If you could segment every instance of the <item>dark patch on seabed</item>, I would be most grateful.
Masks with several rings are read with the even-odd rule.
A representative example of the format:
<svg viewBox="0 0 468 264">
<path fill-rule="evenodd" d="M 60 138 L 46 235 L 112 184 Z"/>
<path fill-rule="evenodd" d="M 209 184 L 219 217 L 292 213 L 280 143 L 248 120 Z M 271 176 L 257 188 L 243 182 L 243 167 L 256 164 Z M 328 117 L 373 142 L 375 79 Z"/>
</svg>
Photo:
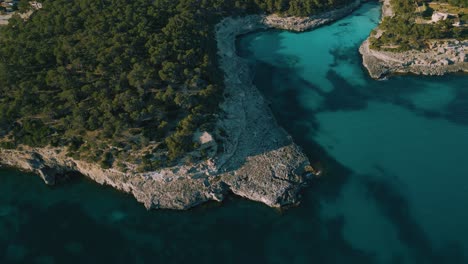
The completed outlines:
<svg viewBox="0 0 468 264">
<path fill-rule="evenodd" d="M 334 71 L 330 70 L 327 74 L 327 78 L 333 85 L 334 89 L 330 93 L 324 94 L 325 98 L 325 104 L 324 108 L 328 111 L 336 111 L 340 110 L 345 111 L 355 111 L 366 108 L 369 98 L 367 98 L 361 93 L 352 85 Z"/>
<path fill-rule="evenodd" d="M 335 67 L 344 62 L 347 62 L 352 64 L 356 64 L 359 60 L 360 59 L 358 55 L 357 48 L 358 48 L 356 45 L 355 47 L 347 48 L 336 48 L 331 50 L 330 53 L 333 56 L 334 60 L 333 64 L 330 65 L 330 67 Z"/>
<path fill-rule="evenodd" d="M 431 119 L 445 119 L 456 124 L 467 126 L 468 124 L 468 89 L 465 87 L 468 82 L 468 76 L 450 75 L 447 76 L 432 77 L 422 76 L 415 77 L 413 76 L 394 76 L 391 80 L 379 82 L 377 84 L 380 89 L 373 89 L 374 87 L 371 82 L 368 85 L 368 89 L 362 89 L 363 93 L 369 93 L 369 96 L 374 100 L 395 104 L 405 108 L 413 112 L 418 115 Z M 455 95 L 452 101 L 442 110 L 431 110 L 419 108 L 404 96 L 417 93 L 424 92 L 425 88 L 421 86 L 421 81 L 428 80 L 435 84 L 440 83 L 451 83 L 451 84 L 455 91 Z M 445 87 L 441 87 L 440 89 L 445 89 Z"/>
<path fill-rule="evenodd" d="M 464 87 L 459 88 L 461 89 L 457 89 L 457 94 L 455 98 L 448 106 L 446 110 L 447 112 L 445 117 L 450 120 L 456 123 L 468 126 L 468 90 L 466 86 Z M 466 78 L 467 80 L 464 85 L 468 85 L 468 78 Z"/>
<path fill-rule="evenodd" d="M 422 228 L 413 217 L 407 200 L 401 195 L 396 187 L 385 181 L 379 180 L 371 176 L 366 176 L 364 183 L 367 188 L 369 196 L 376 201 L 380 209 L 388 218 L 398 230 L 398 238 L 409 247 L 415 262 L 416 263 L 438 264 L 443 263 L 467 263 L 468 260 L 464 258 L 462 246 L 458 243 L 451 243 L 448 248 L 440 250 L 436 250 L 431 244 L 430 240 Z M 386 177 L 391 178 L 392 176 L 383 171 Z"/>
<path fill-rule="evenodd" d="M 97 223 L 85 213 L 79 205 L 68 203 L 60 203 L 47 208 L 39 208 L 29 204 L 18 204 L 17 208 L 19 212 L 16 219 L 6 219 L 1 223 L 11 228 L 17 225 L 17 233 L 8 239 L 8 244 L 3 249 L 3 259 L 7 262 L 39 263 L 52 257 L 56 263 L 119 263 L 132 261 L 129 243 L 121 243 L 126 240 L 117 232 L 105 225 Z M 20 220 L 19 224 L 13 223 Z"/>
</svg>

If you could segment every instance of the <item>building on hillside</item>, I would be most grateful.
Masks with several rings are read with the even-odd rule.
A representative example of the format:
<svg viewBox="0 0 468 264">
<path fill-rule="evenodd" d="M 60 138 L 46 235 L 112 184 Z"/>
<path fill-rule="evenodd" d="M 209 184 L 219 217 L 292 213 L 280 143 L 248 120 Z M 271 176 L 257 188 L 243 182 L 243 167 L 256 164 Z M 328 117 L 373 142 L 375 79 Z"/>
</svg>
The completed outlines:
<svg viewBox="0 0 468 264">
<path fill-rule="evenodd" d="M 434 12 L 431 19 L 432 21 L 432 23 L 436 23 L 440 21 L 446 20 L 450 18 L 457 18 L 458 16 L 454 14 L 447 13 L 441 12 Z"/>
</svg>

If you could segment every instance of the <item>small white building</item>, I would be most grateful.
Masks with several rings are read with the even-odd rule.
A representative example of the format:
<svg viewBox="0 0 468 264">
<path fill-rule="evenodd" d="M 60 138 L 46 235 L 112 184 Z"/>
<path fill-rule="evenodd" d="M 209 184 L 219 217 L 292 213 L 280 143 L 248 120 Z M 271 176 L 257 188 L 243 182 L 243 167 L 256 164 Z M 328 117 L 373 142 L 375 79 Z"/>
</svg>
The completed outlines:
<svg viewBox="0 0 468 264">
<path fill-rule="evenodd" d="M 449 14 L 440 12 L 434 12 L 431 19 L 433 23 L 435 23 L 442 20 L 446 20 L 449 16 Z"/>
<path fill-rule="evenodd" d="M 459 15 L 449 13 L 439 12 L 434 12 L 432 16 L 431 21 L 433 23 L 437 23 L 439 21 L 447 20 L 449 18 L 457 18 L 458 16 Z"/>
</svg>

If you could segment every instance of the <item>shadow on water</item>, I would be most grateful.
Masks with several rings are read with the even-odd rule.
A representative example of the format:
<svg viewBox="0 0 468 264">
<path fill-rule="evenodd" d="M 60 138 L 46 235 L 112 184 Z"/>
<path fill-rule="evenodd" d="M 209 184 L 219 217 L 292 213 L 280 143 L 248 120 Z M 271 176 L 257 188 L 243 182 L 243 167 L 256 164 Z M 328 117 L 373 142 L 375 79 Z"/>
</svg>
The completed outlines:
<svg viewBox="0 0 468 264">
<path fill-rule="evenodd" d="M 468 89 L 465 88 L 467 87 L 463 87 L 457 90 L 457 94 L 454 100 L 449 104 L 447 108 L 447 112 L 445 118 L 459 124 L 463 125 L 468 126 Z M 468 79 L 465 83 L 465 86 L 468 82 Z"/>
<path fill-rule="evenodd" d="M 436 264 L 443 263 L 467 263 L 468 259 L 465 259 L 461 244 L 457 243 L 451 243 L 445 248 L 438 250 L 432 246 L 431 242 L 426 233 L 413 217 L 408 202 L 395 186 L 385 181 L 377 179 L 369 175 L 363 183 L 367 187 L 369 197 L 377 202 L 381 211 L 393 224 L 397 229 L 399 238 L 407 247 L 411 249 L 415 263 L 432 263 Z M 394 177 L 381 170 L 380 172 L 389 178 Z"/>
<path fill-rule="evenodd" d="M 371 98 L 378 101 L 391 103 L 405 108 L 420 116 L 430 119 L 444 119 L 458 125 L 468 126 L 468 91 L 465 86 L 468 81 L 468 76 L 464 75 L 453 74 L 452 75 L 432 77 L 424 76 L 394 76 L 390 81 L 382 81 L 377 83 L 378 89 L 374 89 L 370 85 L 366 90 Z M 420 108 L 408 99 L 407 96 L 425 92 L 424 83 L 429 83 L 436 86 L 440 84 L 440 89 L 447 89 L 444 85 L 449 82 L 454 91 L 453 99 L 443 109 L 433 110 Z"/>
<path fill-rule="evenodd" d="M 31 261 L 26 261 L 23 263 L 32 263 L 51 258 L 51 255 L 57 263 L 87 263 L 94 262 L 98 263 L 117 262 L 121 262 L 131 261 L 131 256 L 130 247 L 120 242 L 125 241 L 122 235 L 105 225 L 98 223 L 86 214 L 79 205 L 67 203 L 61 203 L 47 208 L 38 208 L 30 204 L 21 204 L 17 206 L 18 210 L 25 213 L 20 213 L 20 218 L 15 220 L 20 222 L 21 227 L 16 235 L 8 241 L 8 245 L 4 253 L 6 261 L 15 262 L 22 259 Z"/>
<path fill-rule="evenodd" d="M 327 74 L 327 78 L 333 85 L 334 89 L 329 93 L 325 95 L 325 106 L 327 111 L 355 111 L 365 109 L 369 100 L 369 98 L 364 95 L 342 77 L 334 71 L 330 70 Z"/>
</svg>

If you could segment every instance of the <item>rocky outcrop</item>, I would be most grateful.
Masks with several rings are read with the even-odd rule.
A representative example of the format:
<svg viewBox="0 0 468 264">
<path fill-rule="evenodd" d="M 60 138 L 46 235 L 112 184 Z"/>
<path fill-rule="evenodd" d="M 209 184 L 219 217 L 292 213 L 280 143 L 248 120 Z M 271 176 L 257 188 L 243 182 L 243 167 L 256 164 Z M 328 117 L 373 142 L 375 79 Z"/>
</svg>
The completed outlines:
<svg viewBox="0 0 468 264">
<path fill-rule="evenodd" d="M 441 75 L 453 72 L 468 72 L 468 40 L 460 41 L 452 39 L 435 40 L 430 43 L 429 47 L 423 50 L 412 50 L 401 52 L 394 52 L 371 49 L 369 37 L 361 46 L 359 50 L 362 56 L 363 64 L 367 69 L 371 77 L 375 79 L 380 79 L 392 74 L 399 73 L 409 73 L 425 75 Z M 382 19 L 388 16 L 393 16 L 393 12 L 390 4 L 390 0 L 384 0 L 382 7 Z M 374 37 L 382 34 L 382 31 L 377 30 Z"/>
<path fill-rule="evenodd" d="M 299 32 L 310 30 L 317 27 L 334 21 L 338 19 L 347 15 L 357 8 L 361 4 L 361 0 L 355 0 L 354 2 L 345 6 L 341 8 L 326 12 L 316 15 L 308 17 L 296 17 L 292 16 L 288 17 L 284 17 L 276 14 L 269 15 L 264 17 L 263 22 L 266 26 L 281 29 Z"/>
<path fill-rule="evenodd" d="M 398 73 L 409 73 L 427 75 L 441 75 L 452 72 L 468 72 L 468 40 L 464 41 L 452 40 L 446 40 L 434 42 L 429 49 L 419 51 L 413 50 L 402 52 L 393 52 L 373 50 L 369 46 L 369 40 L 366 40 L 361 46 L 359 50 L 362 55 L 363 60 L 363 64 L 367 69 L 371 77 L 377 79 L 383 78 L 391 74 Z"/>
<path fill-rule="evenodd" d="M 247 157 L 240 167 L 233 162 L 240 162 L 240 155 L 222 167 L 208 166 L 211 161 L 189 166 L 185 165 L 163 170 L 147 173 L 136 173 L 132 172 L 124 173 L 114 169 L 103 169 L 97 164 L 76 160 L 67 156 L 62 149 L 54 148 L 25 148 L 21 150 L 0 150 L 0 160 L 2 164 L 28 171 L 36 172 L 48 184 L 52 185 L 59 181 L 66 173 L 77 172 L 91 179 L 100 184 L 107 185 L 131 194 L 148 208 L 187 209 L 209 200 L 222 201 L 227 193 L 231 192 L 248 199 L 262 202 L 272 207 L 278 207 L 297 202 L 297 193 L 307 180 L 306 167 L 309 163 L 299 148 L 290 141 L 290 144 L 255 155 Z M 284 136 L 281 132 L 278 136 Z"/>
</svg>

